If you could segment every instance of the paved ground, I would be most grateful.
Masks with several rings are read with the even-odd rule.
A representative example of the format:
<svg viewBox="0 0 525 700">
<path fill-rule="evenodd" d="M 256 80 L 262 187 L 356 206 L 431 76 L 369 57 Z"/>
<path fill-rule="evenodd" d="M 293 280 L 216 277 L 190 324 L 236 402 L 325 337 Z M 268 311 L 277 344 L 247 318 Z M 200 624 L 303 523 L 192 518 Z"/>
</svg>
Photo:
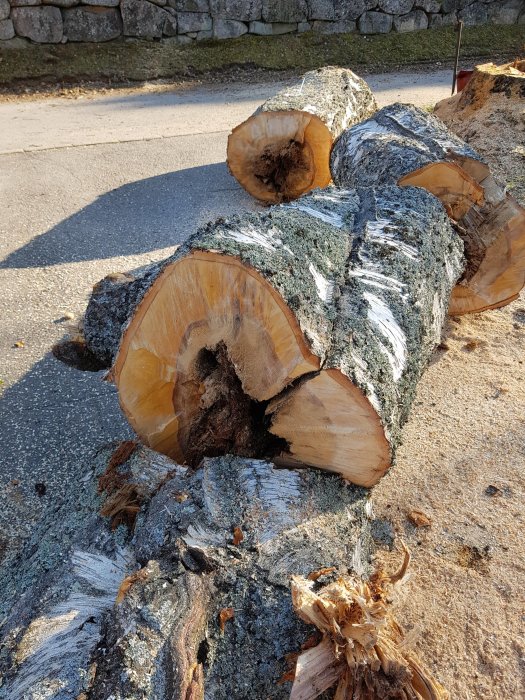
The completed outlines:
<svg viewBox="0 0 525 700">
<path fill-rule="evenodd" d="M 227 135 L 231 128 L 246 117 L 278 86 L 272 83 L 158 93 L 149 91 L 91 97 L 0 103 L 0 318 L 1 384 L 0 435 L 0 550 L 26 534 L 47 504 L 61 497 L 73 479 L 83 478 L 89 470 L 89 455 L 106 441 L 126 436 L 130 432 L 120 415 L 114 391 L 98 374 L 82 374 L 59 364 L 48 353 L 50 346 L 66 332 L 65 313 L 82 314 L 91 286 L 109 271 L 129 269 L 165 256 L 199 224 L 217 216 L 257 206 L 228 174 L 224 162 Z M 398 100 L 426 106 L 449 95 L 450 71 L 374 76 L 368 79 L 381 105 Z M 25 347 L 13 347 L 21 340 Z"/>
</svg>

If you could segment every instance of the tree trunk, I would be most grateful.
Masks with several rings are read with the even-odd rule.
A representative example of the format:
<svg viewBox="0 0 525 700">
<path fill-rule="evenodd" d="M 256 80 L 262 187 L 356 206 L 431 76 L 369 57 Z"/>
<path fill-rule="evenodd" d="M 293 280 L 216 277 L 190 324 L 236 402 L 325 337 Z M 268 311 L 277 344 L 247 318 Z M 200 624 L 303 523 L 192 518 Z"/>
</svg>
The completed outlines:
<svg viewBox="0 0 525 700">
<path fill-rule="evenodd" d="M 234 129 L 228 140 L 227 162 L 232 174 L 251 195 L 264 202 L 273 203 L 292 200 L 313 188 L 326 186 L 330 183 L 329 155 L 333 140 L 346 128 L 371 115 L 377 108 L 373 95 L 365 82 L 349 70 L 329 67 L 307 72 L 297 84 L 286 88 L 268 100 L 247 120 Z"/>
<path fill-rule="evenodd" d="M 277 470 L 264 461 L 227 457 L 205 460 L 198 471 L 188 470 L 149 450 L 124 444 L 112 454 L 107 448 L 98 453 L 89 479 L 74 485 L 64 505 L 49 514 L 18 557 L 2 568 L 1 700 L 25 700 L 45 696 L 47 700 L 159 700 L 202 700 L 205 694 L 211 700 L 245 700 L 250 697 L 283 700 L 290 695 L 291 683 L 278 681 L 293 665 L 286 660 L 316 631 L 294 614 L 289 586 L 292 575 L 304 576 L 325 567 L 332 569 L 318 580 L 324 584 L 350 572 L 361 578 L 369 573 L 371 545 L 366 491 L 348 486 L 340 477 L 313 470 L 301 471 Z M 133 531 L 100 515 L 125 499 L 133 486 L 140 509 Z"/>
<path fill-rule="evenodd" d="M 106 346 L 108 355 L 113 355 L 117 328 L 128 318 L 112 372 L 124 413 L 144 443 L 180 462 L 196 466 L 203 457 L 231 453 L 249 457 L 268 457 L 283 465 L 309 465 L 337 472 L 356 484 L 372 485 L 389 467 L 421 373 L 438 341 L 452 286 L 463 268 L 461 244 L 438 201 L 420 189 L 388 187 L 383 190 L 338 191 L 334 188 L 308 195 L 295 203 L 274 208 L 266 215 L 248 214 L 205 226 L 167 260 L 148 269 L 143 278 L 134 278 L 133 294 L 121 294 L 118 285 L 100 285 L 95 291 L 100 303 L 90 303 L 84 324 L 87 329 L 102 328 L 101 336 L 89 336 L 99 352 Z M 117 319 L 115 323 L 98 323 L 99 318 Z"/>
<path fill-rule="evenodd" d="M 452 292 L 449 314 L 456 315 L 503 306 L 516 298 L 525 283 L 525 211 L 491 175 L 489 167 L 475 151 L 451 132 L 436 118 L 413 106 L 394 104 L 379 111 L 370 119 L 343 133 L 332 150 L 331 166 L 334 182 L 342 187 L 397 184 L 422 187 L 439 198 L 454 221 L 464 242 L 467 265 L 462 278 Z"/>
</svg>

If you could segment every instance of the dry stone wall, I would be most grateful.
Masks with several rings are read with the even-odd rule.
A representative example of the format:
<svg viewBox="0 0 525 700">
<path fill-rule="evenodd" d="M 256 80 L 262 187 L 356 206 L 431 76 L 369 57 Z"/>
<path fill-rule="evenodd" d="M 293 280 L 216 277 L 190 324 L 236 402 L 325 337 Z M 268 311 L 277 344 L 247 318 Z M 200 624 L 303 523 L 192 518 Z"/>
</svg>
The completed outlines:
<svg viewBox="0 0 525 700">
<path fill-rule="evenodd" d="M 312 31 L 328 34 L 357 31 L 363 34 L 387 33 L 391 31 L 406 32 L 453 24 L 460 18 L 468 25 L 489 23 L 500 24 L 525 23 L 525 0 L 0 0 L 0 47 L 12 44 L 16 36 L 36 43 L 103 42 L 123 37 L 188 43 L 201 40 L 234 38 L 249 33 L 257 35 L 274 35 Z"/>
</svg>

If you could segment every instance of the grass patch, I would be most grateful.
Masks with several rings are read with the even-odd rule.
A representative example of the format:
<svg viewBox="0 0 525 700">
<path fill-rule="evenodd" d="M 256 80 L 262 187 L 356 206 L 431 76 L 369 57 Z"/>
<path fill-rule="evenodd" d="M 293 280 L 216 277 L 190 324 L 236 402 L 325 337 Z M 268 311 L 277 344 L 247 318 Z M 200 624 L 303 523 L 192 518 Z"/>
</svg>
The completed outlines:
<svg viewBox="0 0 525 700">
<path fill-rule="evenodd" d="M 28 45 L 23 48 L 3 50 L 0 65 L 0 86 L 9 87 L 21 82 L 31 85 L 93 81 L 112 83 L 166 79 L 175 81 L 213 75 L 235 66 L 271 70 L 308 70 L 324 65 L 342 65 L 368 72 L 382 72 L 419 64 L 440 62 L 446 63 L 454 58 L 456 35 L 452 27 L 410 33 L 364 36 L 355 33 L 328 36 L 312 33 L 272 37 L 244 36 L 235 40 L 200 42 L 182 46 L 174 42 L 119 41 L 102 44 L 67 44 L 50 46 Z M 493 59 L 520 55 L 525 49 L 525 26 L 486 26 L 464 28 L 461 62 L 466 63 L 470 57 Z"/>
</svg>

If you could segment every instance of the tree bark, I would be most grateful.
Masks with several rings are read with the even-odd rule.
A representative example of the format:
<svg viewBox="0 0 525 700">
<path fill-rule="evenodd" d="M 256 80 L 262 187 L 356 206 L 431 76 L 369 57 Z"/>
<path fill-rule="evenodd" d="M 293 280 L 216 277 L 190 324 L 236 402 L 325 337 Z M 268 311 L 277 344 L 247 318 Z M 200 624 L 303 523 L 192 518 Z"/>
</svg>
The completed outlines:
<svg viewBox="0 0 525 700">
<path fill-rule="evenodd" d="M 308 465 L 335 471 L 356 484 L 374 484 L 390 465 L 420 377 L 439 338 L 452 286 L 462 271 L 462 246 L 438 200 L 416 188 L 387 187 L 382 190 L 339 191 L 334 188 L 308 195 L 296 203 L 273 208 L 267 215 L 248 214 L 205 226 L 167 260 L 132 281 L 134 293 L 122 295 L 113 283 L 95 288 L 97 304 L 89 303 L 84 326 L 102 331 L 88 336 L 97 351 L 113 356 L 118 328 L 127 319 L 112 372 L 124 413 L 144 443 L 182 463 L 198 464 L 203 457 L 231 453 L 249 457 L 270 457 L 281 465 Z M 100 318 L 117 320 L 99 324 Z"/>
<path fill-rule="evenodd" d="M 331 166 L 334 182 L 342 187 L 397 184 L 422 187 L 439 198 L 446 208 L 464 242 L 467 264 L 462 278 L 452 293 L 449 314 L 456 315 L 503 306 L 517 297 L 525 282 L 525 211 L 491 174 L 489 167 L 477 153 L 436 118 L 413 106 L 394 104 L 379 111 L 370 119 L 344 132 L 332 149 Z"/>
<path fill-rule="evenodd" d="M 249 697 L 282 700 L 289 697 L 291 682 L 278 683 L 290 667 L 286 655 L 298 651 L 316 629 L 303 623 L 293 610 L 289 585 L 292 575 L 305 576 L 323 567 L 334 568 L 318 580 L 324 584 L 350 572 L 362 578 L 369 574 L 371 545 L 366 490 L 348 486 L 340 477 L 313 470 L 298 471 L 277 470 L 268 462 L 227 456 L 207 460 L 194 472 L 144 447 L 132 451 L 103 449 L 97 454 L 89 480 L 74 485 L 65 503 L 48 515 L 16 560 L 11 560 L 0 573 L 3 594 L 1 641 L 2 700 L 25 700 L 44 696 L 49 700 L 109 700 L 203 699 L 244 700 Z M 133 531 L 100 515 L 109 499 L 133 485 L 142 505 Z"/>
<path fill-rule="evenodd" d="M 306 73 L 298 83 L 284 89 L 268 100 L 247 120 L 234 129 L 228 140 L 227 162 L 231 172 L 245 189 L 257 199 L 269 203 L 289 201 L 314 188 L 327 186 L 330 182 L 329 155 L 333 140 L 346 128 L 371 115 L 377 108 L 374 98 L 367 84 L 350 70 L 328 67 Z"/>
</svg>

